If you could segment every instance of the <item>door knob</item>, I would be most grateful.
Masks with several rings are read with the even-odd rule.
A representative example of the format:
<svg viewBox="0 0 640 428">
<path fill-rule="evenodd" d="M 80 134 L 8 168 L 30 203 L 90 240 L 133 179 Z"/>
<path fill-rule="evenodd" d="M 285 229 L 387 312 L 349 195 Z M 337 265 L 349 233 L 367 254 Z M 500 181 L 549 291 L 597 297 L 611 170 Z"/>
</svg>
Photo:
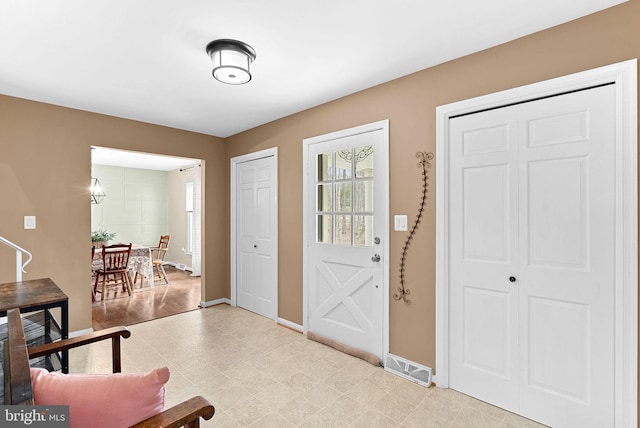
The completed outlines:
<svg viewBox="0 0 640 428">
<path fill-rule="evenodd" d="M 253 244 L 255 245 L 252 247 L 257 248 L 258 247 L 257 244 Z"/>
<path fill-rule="evenodd" d="M 509 279 L 509 281 L 513 283 L 514 282 L 516 282 L 516 277 L 512 276 L 510 276 Z"/>
<path fill-rule="evenodd" d="M 376 262 L 380 262 L 381 258 L 379 254 L 375 254 L 371 257 L 371 261 Z"/>
</svg>

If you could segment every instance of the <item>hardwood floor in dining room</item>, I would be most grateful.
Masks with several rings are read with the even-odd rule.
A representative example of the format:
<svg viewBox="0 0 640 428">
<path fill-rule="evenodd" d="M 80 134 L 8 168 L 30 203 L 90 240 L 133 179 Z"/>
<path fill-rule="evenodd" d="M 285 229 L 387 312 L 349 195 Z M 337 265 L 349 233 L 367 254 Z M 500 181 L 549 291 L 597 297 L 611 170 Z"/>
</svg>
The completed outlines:
<svg viewBox="0 0 640 428">
<path fill-rule="evenodd" d="M 92 326 L 94 331 L 120 325 L 130 325 L 198 309 L 201 298 L 201 277 L 192 277 L 190 271 L 182 271 L 170 266 L 165 266 L 169 284 L 165 284 L 164 280 L 155 278 L 155 287 L 148 287 L 146 280 L 142 286 L 140 277 L 134 287 L 134 291 L 131 297 L 119 286 L 108 286 L 104 301 L 100 301 L 100 293 L 97 294 L 97 299 L 92 305 Z"/>
</svg>

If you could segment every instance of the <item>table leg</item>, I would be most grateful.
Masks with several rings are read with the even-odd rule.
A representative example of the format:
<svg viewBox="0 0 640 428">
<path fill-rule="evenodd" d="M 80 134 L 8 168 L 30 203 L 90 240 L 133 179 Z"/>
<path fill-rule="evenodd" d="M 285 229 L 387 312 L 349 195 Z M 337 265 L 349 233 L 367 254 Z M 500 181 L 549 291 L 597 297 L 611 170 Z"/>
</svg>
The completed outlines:
<svg viewBox="0 0 640 428">
<path fill-rule="evenodd" d="M 62 339 L 66 339 L 69 337 L 68 308 L 68 302 L 64 302 L 61 306 L 61 316 L 62 320 L 61 327 L 61 335 Z M 68 359 L 69 351 L 64 349 L 61 356 L 62 372 L 67 374 L 69 371 L 69 357 Z"/>
<path fill-rule="evenodd" d="M 44 321 L 43 319 L 44 327 L 44 336 L 46 337 L 50 337 L 51 329 L 51 315 L 49 309 L 44 309 Z"/>
</svg>

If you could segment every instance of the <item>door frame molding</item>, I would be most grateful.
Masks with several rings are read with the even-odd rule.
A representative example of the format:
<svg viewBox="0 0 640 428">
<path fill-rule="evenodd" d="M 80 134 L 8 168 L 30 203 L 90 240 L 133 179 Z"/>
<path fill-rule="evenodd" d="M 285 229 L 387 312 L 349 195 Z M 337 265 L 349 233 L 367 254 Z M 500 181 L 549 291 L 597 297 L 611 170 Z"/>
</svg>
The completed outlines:
<svg viewBox="0 0 640 428">
<path fill-rule="evenodd" d="M 615 83 L 615 106 L 616 110 L 615 127 L 615 172 L 616 176 L 615 215 L 615 307 L 614 322 L 615 326 L 614 349 L 615 361 L 614 374 L 614 411 L 615 427 L 637 427 L 638 349 L 638 233 L 637 110 L 637 60 L 634 59 L 602 67 L 466 100 L 436 107 L 436 207 L 436 366 L 437 374 L 434 379 L 438 386 L 449 388 L 449 249 L 448 234 L 449 205 L 448 154 L 447 147 L 449 139 L 448 123 L 451 117 L 459 115 L 609 83 Z"/>
<path fill-rule="evenodd" d="M 322 142 L 378 130 L 383 130 L 383 151 L 381 155 L 383 160 L 383 173 L 386 178 L 384 192 L 384 204 L 386 208 L 382 214 L 383 222 L 382 240 L 385 244 L 382 256 L 382 261 L 384 270 L 383 277 L 383 291 L 382 348 L 382 362 L 386 361 L 386 357 L 389 352 L 389 260 L 390 256 L 389 239 L 389 209 L 390 205 L 389 190 L 389 119 L 375 122 L 309 138 L 303 139 L 303 271 L 303 335 L 308 333 L 308 297 L 309 271 L 308 267 L 309 259 L 308 251 L 309 243 L 309 196 L 307 191 L 309 182 L 309 168 L 308 157 L 310 145 Z"/>
<path fill-rule="evenodd" d="M 231 306 L 237 306 L 237 268 L 236 261 L 237 242 L 236 238 L 237 228 L 237 223 L 236 219 L 237 211 L 236 200 L 235 196 L 237 192 L 237 182 L 236 178 L 237 170 L 239 164 L 273 156 L 275 173 L 273 178 L 275 203 L 275 216 L 276 220 L 275 225 L 274 243 L 275 247 L 274 257 L 276 280 L 275 310 L 274 321 L 278 322 L 278 293 L 279 289 L 278 258 L 279 253 L 278 232 L 278 147 L 271 148 L 231 158 L 230 163 L 230 248 L 230 278 L 231 282 L 230 286 Z"/>
</svg>

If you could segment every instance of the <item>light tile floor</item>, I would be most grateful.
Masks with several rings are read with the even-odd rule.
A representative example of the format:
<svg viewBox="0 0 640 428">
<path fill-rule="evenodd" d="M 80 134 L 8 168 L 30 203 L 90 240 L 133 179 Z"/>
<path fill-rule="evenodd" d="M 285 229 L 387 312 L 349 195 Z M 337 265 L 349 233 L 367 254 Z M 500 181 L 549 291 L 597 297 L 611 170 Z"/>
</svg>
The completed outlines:
<svg viewBox="0 0 640 428">
<path fill-rule="evenodd" d="M 170 368 L 171 377 L 166 389 L 166 406 L 170 406 L 195 395 L 203 395 L 215 405 L 216 412 L 212 420 L 202 422 L 204 427 L 339 427 L 488 427 L 543 427 L 536 423 L 449 389 L 426 388 L 326 346 L 306 339 L 303 335 L 281 326 L 275 325 L 273 321 L 241 309 L 221 305 L 130 326 L 133 336 L 123 341 L 123 372 L 145 372 L 164 365 Z M 107 373 L 111 371 L 110 342 L 105 342 L 70 351 L 70 371 L 77 373 Z"/>
</svg>

